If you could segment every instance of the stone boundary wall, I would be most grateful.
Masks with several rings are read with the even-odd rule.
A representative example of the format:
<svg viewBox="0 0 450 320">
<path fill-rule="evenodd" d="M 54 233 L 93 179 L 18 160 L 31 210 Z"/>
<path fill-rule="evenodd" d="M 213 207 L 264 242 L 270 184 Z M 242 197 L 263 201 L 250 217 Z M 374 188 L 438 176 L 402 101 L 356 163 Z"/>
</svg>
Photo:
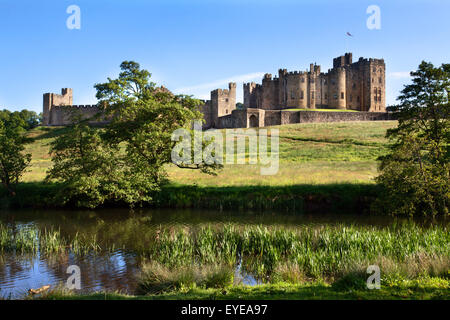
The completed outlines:
<svg viewBox="0 0 450 320">
<path fill-rule="evenodd" d="M 322 111 L 299 111 L 299 123 L 324 122 L 336 122 L 359 121 L 370 121 L 391 120 L 395 120 L 393 114 L 384 112 L 344 112 Z"/>
<path fill-rule="evenodd" d="M 377 121 L 396 120 L 395 114 L 383 112 L 353 112 L 319 111 L 295 111 L 273 110 L 251 109 L 246 109 L 244 110 L 233 110 L 232 114 L 224 116 L 218 118 L 218 129 L 227 128 L 245 128 L 258 126 L 262 127 L 289 124 L 302 123 L 339 122 L 360 121 Z M 258 125 L 252 125 L 252 117 L 255 122 Z"/>
<path fill-rule="evenodd" d="M 281 119 L 281 115 L 283 114 L 279 111 L 281 110 L 267 110 L 265 111 L 264 120 L 264 126 L 271 126 L 278 125 L 282 124 Z"/>
</svg>

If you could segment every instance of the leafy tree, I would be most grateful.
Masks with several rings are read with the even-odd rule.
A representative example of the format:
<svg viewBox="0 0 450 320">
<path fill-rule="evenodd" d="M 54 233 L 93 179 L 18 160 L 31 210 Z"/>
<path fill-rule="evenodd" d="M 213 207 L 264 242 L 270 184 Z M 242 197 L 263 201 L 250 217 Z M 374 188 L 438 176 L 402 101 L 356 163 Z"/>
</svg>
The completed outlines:
<svg viewBox="0 0 450 320">
<path fill-rule="evenodd" d="M 422 62 L 416 72 L 411 72 L 412 84 L 406 85 L 399 96 L 400 104 L 391 108 L 398 113 L 398 127 L 388 131 L 387 135 L 393 143 L 390 154 L 380 158 L 379 175 L 377 182 L 383 186 L 383 191 L 377 202 L 377 209 L 396 215 L 448 215 L 448 207 L 450 196 L 449 182 L 450 170 L 449 160 L 450 150 L 450 128 L 449 119 L 450 107 L 449 103 L 450 83 L 450 64 L 444 64 L 440 67 L 434 67 L 432 63 Z"/>
<path fill-rule="evenodd" d="M 36 112 L 27 110 L 23 109 L 25 110 L 12 112 L 7 110 L 0 111 L 0 120 L 8 124 L 8 126 L 19 127 L 24 128 L 22 129 L 28 130 L 36 127 L 40 124 L 41 116 L 36 114 Z"/>
<path fill-rule="evenodd" d="M 237 103 L 236 104 L 236 109 L 241 109 L 239 110 L 245 109 L 245 107 L 243 103 L 239 102 Z"/>
<path fill-rule="evenodd" d="M 13 197 L 15 194 L 15 187 L 19 181 L 25 170 L 31 160 L 31 155 L 23 153 L 25 144 L 30 141 L 25 137 L 24 121 L 17 113 L 12 113 L 4 111 L 0 113 L 0 182 L 8 191 Z"/>
<path fill-rule="evenodd" d="M 102 131 L 89 125 L 86 120 L 81 120 L 81 116 L 72 116 L 74 123 L 66 131 L 51 143 L 51 151 L 53 166 L 49 171 L 46 178 L 47 182 L 52 181 L 60 181 L 62 185 L 57 195 L 57 203 L 62 204 L 72 203 L 77 206 L 94 208 L 107 202 L 120 202 L 133 203 L 150 199 L 147 195 L 147 190 L 153 186 L 123 166 L 122 156 L 119 147 L 115 147 L 105 143 L 101 136 Z"/>
<path fill-rule="evenodd" d="M 100 106 L 104 109 L 101 117 L 108 119 L 109 123 L 102 130 L 91 128 L 84 122 L 77 121 L 66 134 L 56 139 L 52 147 L 54 167 L 49 173 L 48 180 L 60 180 L 66 187 L 64 203 L 76 198 L 77 205 L 95 207 L 109 201 L 121 201 L 130 205 L 150 201 L 152 192 L 158 191 L 160 187 L 166 180 L 165 165 L 171 162 L 171 151 L 175 144 L 171 139 L 174 130 L 180 128 L 190 129 L 193 120 L 203 118 L 197 110 L 200 102 L 188 96 L 179 95 L 175 96 L 163 87 L 158 88 L 150 79 L 151 75 L 147 70 L 140 69 L 139 63 L 125 61 L 121 65 L 122 71 L 117 79 L 110 79 L 105 83 L 95 85 Z M 179 166 L 214 173 L 215 165 L 200 164 L 189 166 Z"/>
</svg>

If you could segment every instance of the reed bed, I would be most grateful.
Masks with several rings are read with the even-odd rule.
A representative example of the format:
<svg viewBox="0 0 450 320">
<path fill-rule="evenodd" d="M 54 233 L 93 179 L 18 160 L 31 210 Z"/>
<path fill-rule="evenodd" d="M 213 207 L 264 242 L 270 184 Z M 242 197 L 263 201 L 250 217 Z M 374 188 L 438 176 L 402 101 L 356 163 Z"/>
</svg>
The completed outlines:
<svg viewBox="0 0 450 320">
<path fill-rule="evenodd" d="M 0 252 L 25 254 L 28 253 L 34 254 L 39 251 L 42 254 L 52 254 L 64 252 L 69 250 L 78 255 L 101 251 L 102 249 L 95 236 L 81 235 L 77 233 L 74 237 L 67 237 L 62 235 L 60 230 L 50 229 L 40 229 L 35 226 L 22 226 L 18 228 L 10 227 L 4 224 L 0 223 Z"/>
<path fill-rule="evenodd" d="M 196 264 L 233 265 L 240 263 L 244 271 L 258 276 L 262 279 L 269 280 L 275 278 L 312 279 L 336 278 L 352 272 L 364 270 L 368 265 L 375 264 L 380 266 L 385 274 L 399 272 L 410 277 L 427 274 L 434 275 L 447 274 L 450 267 L 450 235 L 446 227 L 438 226 L 423 228 L 412 223 L 383 228 L 348 226 L 309 226 L 293 229 L 272 227 L 227 225 L 222 228 L 205 227 L 198 229 L 181 228 L 161 231 L 157 233 L 155 244 L 146 253 L 150 259 L 170 268 L 177 268 Z"/>
</svg>

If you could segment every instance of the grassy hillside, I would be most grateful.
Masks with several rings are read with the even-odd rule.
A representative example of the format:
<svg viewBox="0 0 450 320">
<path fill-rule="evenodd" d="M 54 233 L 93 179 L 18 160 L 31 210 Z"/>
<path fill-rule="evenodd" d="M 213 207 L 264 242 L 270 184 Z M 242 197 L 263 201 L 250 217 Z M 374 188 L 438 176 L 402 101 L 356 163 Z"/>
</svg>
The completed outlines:
<svg viewBox="0 0 450 320">
<path fill-rule="evenodd" d="M 385 135 L 387 129 L 396 126 L 396 121 L 378 121 L 376 122 L 320 123 L 314 124 L 296 124 L 273 127 L 280 129 L 280 164 L 278 174 L 273 176 L 260 176 L 259 165 L 225 165 L 224 169 L 216 176 L 211 176 L 190 170 L 183 170 L 170 165 L 167 169 L 171 182 L 178 185 L 216 186 L 288 186 L 302 184 L 368 183 L 373 183 L 373 178 L 376 174 L 376 158 L 386 152 L 387 141 Z M 23 182 L 36 182 L 44 180 L 46 170 L 51 166 L 48 144 L 65 128 L 51 128 L 39 127 L 30 132 L 30 136 L 36 139 L 34 143 L 27 146 L 26 151 L 32 154 L 31 168 L 23 177 Z"/>
<path fill-rule="evenodd" d="M 379 191 L 373 179 L 377 174 L 377 158 L 387 152 L 388 142 L 385 138 L 386 130 L 396 126 L 396 121 L 378 121 L 372 122 L 323 123 L 311 124 L 296 124 L 273 127 L 279 129 L 280 140 L 279 161 L 279 170 L 276 175 L 262 176 L 258 165 L 226 165 L 216 176 L 208 175 L 192 170 L 180 169 L 173 165 L 166 166 L 170 183 L 164 186 L 162 191 L 154 195 L 151 206 L 178 208 L 196 208 L 244 210 L 273 210 L 294 212 L 366 212 Z M 66 129 L 40 127 L 31 131 L 29 135 L 36 140 L 26 147 L 26 151 L 32 154 L 31 165 L 17 189 L 17 196 L 9 199 L 5 190 L 0 189 L 1 206 L 13 208 L 18 207 L 49 207 L 60 206 L 54 197 L 59 187 L 59 184 L 46 184 L 42 183 L 47 171 L 52 164 L 49 152 L 49 143 Z"/>
</svg>

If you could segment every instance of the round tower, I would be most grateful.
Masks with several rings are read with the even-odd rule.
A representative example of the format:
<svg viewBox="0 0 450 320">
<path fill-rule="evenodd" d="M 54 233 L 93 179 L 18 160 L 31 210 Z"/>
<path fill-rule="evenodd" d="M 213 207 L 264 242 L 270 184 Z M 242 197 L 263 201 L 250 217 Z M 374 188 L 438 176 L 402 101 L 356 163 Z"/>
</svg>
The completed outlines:
<svg viewBox="0 0 450 320">
<path fill-rule="evenodd" d="M 347 100 L 346 93 L 346 70 L 343 68 L 338 68 L 337 71 L 337 75 L 336 79 L 337 83 L 337 103 L 336 107 L 339 109 L 346 109 L 346 98 Z"/>
</svg>

